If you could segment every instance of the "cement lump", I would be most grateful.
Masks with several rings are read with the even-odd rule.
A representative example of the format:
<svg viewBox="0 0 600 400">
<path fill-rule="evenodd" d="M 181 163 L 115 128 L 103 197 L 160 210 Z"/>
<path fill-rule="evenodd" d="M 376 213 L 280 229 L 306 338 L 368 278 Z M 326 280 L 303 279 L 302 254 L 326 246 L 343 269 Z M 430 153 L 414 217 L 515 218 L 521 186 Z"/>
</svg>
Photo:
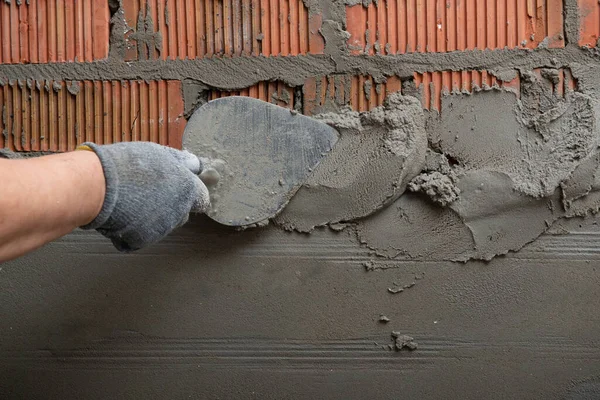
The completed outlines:
<svg viewBox="0 0 600 400">
<path fill-rule="evenodd" d="M 459 198 L 460 190 L 449 176 L 437 171 L 433 171 L 420 174 L 411 181 L 408 186 L 408 190 L 415 192 L 422 192 L 429 196 L 431 200 L 443 206 L 447 206 L 455 201 Z"/>
<path fill-rule="evenodd" d="M 400 351 L 406 349 L 410 351 L 414 351 L 418 348 L 418 344 L 415 342 L 413 337 L 406 335 L 404 335 L 399 332 L 393 331 L 391 335 L 394 341 L 394 347 L 395 351 Z"/>
</svg>

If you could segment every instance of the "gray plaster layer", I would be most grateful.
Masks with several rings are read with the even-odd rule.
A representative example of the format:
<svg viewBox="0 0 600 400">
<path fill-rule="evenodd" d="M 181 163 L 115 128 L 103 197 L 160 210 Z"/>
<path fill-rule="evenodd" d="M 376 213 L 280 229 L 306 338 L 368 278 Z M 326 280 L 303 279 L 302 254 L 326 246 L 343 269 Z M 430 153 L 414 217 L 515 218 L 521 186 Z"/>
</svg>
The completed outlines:
<svg viewBox="0 0 600 400">
<path fill-rule="evenodd" d="M 547 198 L 536 198 L 523 194 L 516 190 L 514 183 L 507 175 L 494 171 L 479 170 L 465 174 L 458 183 L 461 193 L 461 198 L 450 206 L 459 215 L 472 234 L 475 245 L 475 251 L 471 253 L 465 251 L 463 261 L 472 258 L 489 260 L 497 255 L 519 250 L 526 244 L 534 240 L 547 229 L 557 219 L 563 215 L 560 205 L 559 191 Z"/>
<path fill-rule="evenodd" d="M 473 261 L 465 265 L 430 259 L 414 263 L 407 258 L 374 265 L 380 268 L 367 273 L 361 263 L 372 260 L 367 250 L 358 247 L 350 234 L 319 230 L 310 235 L 283 232 L 275 228 L 234 233 L 203 218 L 192 218 L 190 224 L 154 247 L 133 255 L 120 255 L 98 234 L 79 231 L 26 257 L 0 266 L 0 393 L 3 398 L 48 399 L 165 398 L 267 398 L 396 399 L 400 397 L 426 399 L 450 398 L 465 399 L 559 399 L 584 393 L 596 395 L 593 385 L 600 373 L 597 333 L 600 328 L 598 258 L 593 251 L 581 252 L 575 258 L 569 248 L 581 248 L 582 235 L 597 244 L 600 232 L 595 219 L 578 220 L 576 224 L 565 224 L 563 234 L 546 235 L 517 253 L 485 263 Z M 412 352 L 390 350 L 392 330 L 414 338 L 419 347 Z M 397 295 L 389 294 L 387 288 L 412 282 L 418 277 L 415 286 Z M 391 319 L 386 325 L 379 322 L 380 313 Z"/>
<path fill-rule="evenodd" d="M 458 260 L 463 260 L 466 254 L 473 254 L 475 245 L 471 232 L 457 213 L 451 209 L 437 206 L 421 196 L 408 192 L 391 205 L 371 217 L 359 222 L 356 228 L 360 242 L 373 250 L 380 256 L 393 259 L 399 256 L 404 256 L 418 260 L 426 259 L 441 260 L 445 259 Z"/>
<path fill-rule="evenodd" d="M 536 199 L 513 190 L 513 184 L 509 177 L 501 173 L 484 171 L 477 171 L 465 175 L 458 184 L 462 196 L 448 208 L 441 208 L 428 202 L 421 197 L 405 195 L 388 208 L 371 218 L 361 221 L 357 225 L 357 232 L 360 240 L 383 256 L 393 258 L 403 255 L 416 259 L 434 259 L 458 261 L 466 261 L 470 259 L 480 259 L 489 260 L 498 255 L 519 250 L 548 229 L 554 221 L 562 216 L 559 193 L 547 199 Z"/>
</svg>

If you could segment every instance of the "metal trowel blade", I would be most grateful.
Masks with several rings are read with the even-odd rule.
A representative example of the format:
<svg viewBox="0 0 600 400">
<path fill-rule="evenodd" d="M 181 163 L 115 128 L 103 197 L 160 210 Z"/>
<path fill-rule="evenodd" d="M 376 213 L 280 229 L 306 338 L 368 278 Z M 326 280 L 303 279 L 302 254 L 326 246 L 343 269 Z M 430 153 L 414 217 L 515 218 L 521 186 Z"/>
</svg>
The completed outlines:
<svg viewBox="0 0 600 400">
<path fill-rule="evenodd" d="M 210 179 L 203 179 L 208 187 L 212 204 L 206 215 L 222 224 L 232 226 L 246 226 L 261 223 L 278 214 L 284 207 L 324 156 L 331 150 L 338 138 L 337 131 L 324 123 L 263 101 L 245 97 L 226 97 L 209 102 L 196 110 L 186 125 L 183 137 L 183 147 L 201 158 L 205 170 L 201 175 L 210 175 Z"/>
</svg>

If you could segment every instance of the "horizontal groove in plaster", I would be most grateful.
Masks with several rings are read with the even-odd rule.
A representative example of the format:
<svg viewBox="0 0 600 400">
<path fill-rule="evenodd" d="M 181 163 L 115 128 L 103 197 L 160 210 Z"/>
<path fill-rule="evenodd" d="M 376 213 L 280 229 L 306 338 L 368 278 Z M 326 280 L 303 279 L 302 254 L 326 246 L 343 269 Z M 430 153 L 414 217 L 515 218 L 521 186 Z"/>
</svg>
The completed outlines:
<svg viewBox="0 0 600 400">
<path fill-rule="evenodd" d="M 348 41 L 352 54 L 399 54 L 417 52 L 425 53 L 480 49 L 527 48 L 531 49 L 543 45 L 551 48 L 564 47 L 563 8 L 563 0 L 380 0 L 365 7 L 361 4 L 347 7 L 347 29 L 351 35 Z"/>
<path fill-rule="evenodd" d="M 374 261 L 371 254 L 343 236 L 320 237 L 317 242 L 305 238 L 301 240 L 296 236 L 282 237 L 276 242 L 256 243 L 252 246 L 237 250 L 237 256 L 252 259 L 274 259 L 315 260 L 347 266 L 348 264 L 369 262 L 373 263 L 374 269 L 403 268 L 416 261 L 408 255 L 400 255 L 393 260 L 383 259 Z M 600 260 L 600 247 L 596 245 L 600 240 L 600 233 L 587 227 L 567 233 L 545 233 L 516 253 L 509 253 L 504 257 L 522 260 L 543 260 L 548 262 L 568 260 Z M 54 242 L 51 246 L 60 246 L 69 249 L 70 254 L 95 255 L 103 257 L 120 257 L 114 250 L 112 244 L 93 232 L 79 230 Z M 179 230 L 142 253 L 137 253 L 136 257 L 168 257 L 174 254 L 180 255 L 191 249 L 196 249 L 199 245 L 197 232 L 193 230 Z M 419 263 L 431 263 L 433 267 L 440 262 L 435 259 L 423 259 Z M 226 250 L 210 248 L 209 252 L 226 252 Z"/>
<path fill-rule="evenodd" d="M 149 59 L 191 59 L 215 56 L 257 56 L 261 54 L 266 56 L 279 55 L 322 54 L 324 49 L 324 41 L 319 32 L 322 15 L 314 15 L 310 17 L 303 0 L 133 0 L 123 2 L 126 23 L 134 30 L 127 34 L 128 48 L 126 52 L 126 60 Z M 138 33 L 149 30 L 147 21 L 152 21 L 151 32 L 144 32 L 146 42 L 135 41 Z"/>
<path fill-rule="evenodd" d="M 92 141 L 99 144 L 106 144 L 127 141 L 149 141 L 180 148 L 185 121 L 183 114 L 184 105 L 181 95 L 181 81 L 86 81 L 76 82 L 20 80 L 9 82 L 0 87 L 0 108 L 2 115 L 0 122 L 0 148 L 6 148 L 17 151 L 68 151 L 85 141 Z"/>
<path fill-rule="evenodd" d="M 565 353 L 575 360 L 595 360 L 600 354 L 597 347 L 579 343 L 567 337 L 552 335 L 540 335 L 530 340 L 516 339 L 493 342 L 476 340 L 471 337 L 438 335 L 419 330 L 410 330 L 411 335 L 419 339 L 418 357 L 402 357 L 402 362 L 398 362 L 398 354 L 393 349 L 390 335 L 371 335 L 348 339 L 321 339 L 237 338 L 223 337 L 211 338 L 195 337 L 182 339 L 176 338 L 160 338 L 128 332 L 93 342 L 94 348 L 76 347 L 72 348 L 47 350 L 5 351 L 0 352 L 0 363 L 11 366 L 35 366 L 50 370 L 74 368 L 111 370 L 115 371 L 128 369 L 141 370 L 154 370 L 185 366 L 202 367 L 224 366 L 247 369 L 262 368 L 293 369 L 296 374 L 299 370 L 306 371 L 330 370 L 333 366 L 342 370 L 362 370 L 366 368 L 384 371 L 406 371 L 407 368 L 430 370 L 434 363 L 455 360 L 458 354 L 481 352 L 502 352 L 509 348 L 515 351 L 536 352 L 541 360 L 563 358 Z M 62 360 L 59 365 L 55 359 Z"/>
<path fill-rule="evenodd" d="M 42 63 L 63 62 L 88 62 L 107 58 L 109 47 L 109 23 L 110 15 L 107 1 L 77 0 L 46 0 L 0 1 L 0 64 Z"/>
</svg>

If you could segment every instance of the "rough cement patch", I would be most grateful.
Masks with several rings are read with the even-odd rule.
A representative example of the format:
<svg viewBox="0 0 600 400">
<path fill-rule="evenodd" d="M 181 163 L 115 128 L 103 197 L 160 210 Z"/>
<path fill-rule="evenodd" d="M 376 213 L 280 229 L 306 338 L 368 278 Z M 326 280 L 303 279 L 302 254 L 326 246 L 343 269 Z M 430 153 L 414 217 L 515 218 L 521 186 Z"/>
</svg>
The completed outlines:
<svg viewBox="0 0 600 400">
<path fill-rule="evenodd" d="M 532 74 L 525 74 L 520 100 L 514 93 L 496 89 L 483 90 L 470 95 L 446 95 L 443 99 L 443 115 L 429 120 L 431 146 L 437 151 L 428 150 L 425 170 L 410 183 L 409 189 L 426 193 L 432 201 L 449 207 L 440 209 L 420 196 L 405 195 L 387 209 L 357 223 L 357 230 L 360 240 L 380 255 L 391 258 L 402 255 L 418 259 L 440 259 L 458 261 L 477 259 L 489 260 L 495 256 L 520 249 L 546 231 L 553 222 L 564 216 L 581 216 L 600 211 L 600 181 L 597 131 L 599 126 L 597 104 L 591 97 L 580 93 L 567 93 L 564 97 L 556 95 L 556 70 L 546 69 L 541 72 L 541 78 Z"/>
<path fill-rule="evenodd" d="M 324 20 L 320 29 L 325 41 L 325 54 L 334 54 L 334 58 L 338 54 L 342 55 L 348 53 L 347 46 L 347 42 L 351 35 L 341 27 L 343 26 L 338 22 L 330 20 Z"/>
<path fill-rule="evenodd" d="M 357 232 L 360 240 L 380 255 L 391 258 L 401 255 L 416 259 L 426 259 L 460 261 L 475 259 L 489 260 L 498 255 L 518 250 L 538 237 L 557 219 L 565 215 L 562 210 L 559 191 L 550 198 L 538 199 L 525 195 L 514 190 L 512 180 L 505 174 L 485 170 L 472 172 L 462 177 L 457 186 L 461 191 L 460 199 L 448 207 L 438 207 L 416 195 L 405 194 L 391 206 L 372 217 L 361 221 L 357 225 Z"/>
<path fill-rule="evenodd" d="M 208 97 L 209 87 L 196 80 L 188 79 L 182 82 L 182 90 L 184 102 L 184 115 L 186 119 L 189 119 L 195 110 L 208 102 Z"/>
<path fill-rule="evenodd" d="M 404 191 L 407 184 L 425 166 L 425 156 L 427 145 L 422 108 L 420 102 L 415 98 L 394 94 L 388 98 L 385 105 L 369 112 L 360 114 L 347 110 L 339 114 L 323 114 L 320 119 L 337 128 L 341 134 L 340 139 L 330 154 L 320 163 L 306 183 L 296 194 L 284 210 L 274 221 L 279 225 L 287 229 L 294 229 L 301 232 L 310 232 L 314 227 L 333 223 L 353 220 L 367 216 L 399 197 Z"/>
<path fill-rule="evenodd" d="M 109 55 L 108 56 L 116 60 L 125 58 L 125 51 L 127 50 L 128 46 L 125 36 L 134 29 L 127 24 L 122 4 L 122 0 L 119 0 L 117 6 L 116 12 L 112 16 L 110 20 Z M 112 3 L 112 7 L 116 6 Z"/>
<path fill-rule="evenodd" d="M 594 188 L 596 181 L 597 170 L 600 165 L 600 155 L 594 153 L 592 156 L 585 159 L 581 162 L 567 181 L 561 183 L 562 197 L 563 205 L 568 211 L 573 202 L 589 194 Z"/>
<path fill-rule="evenodd" d="M 444 97 L 442 108 L 447 111 L 432 134 L 431 140 L 440 151 L 457 159 L 465 171 L 484 169 L 506 173 L 513 181 L 517 190 L 535 197 L 546 197 L 551 195 L 561 182 L 569 178 L 581 160 L 597 148 L 597 136 L 595 132 L 598 126 L 594 102 L 588 95 L 573 93 L 565 99 L 554 97 L 546 102 L 540 92 L 528 98 L 525 90 L 521 102 L 513 93 L 500 90 L 487 90 L 471 95 L 452 95 Z"/>
<path fill-rule="evenodd" d="M 585 216 L 589 214 L 596 214 L 600 209 L 600 154 L 596 154 L 583 161 L 574 172 L 569 180 L 561 184 L 563 206 L 566 211 L 566 217 L 570 217 Z"/>
<path fill-rule="evenodd" d="M 505 82 L 509 82 L 513 80 L 517 77 L 518 73 L 518 71 L 513 68 L 506 68 L 504 69 L 500 69 L 488 71 L 491 73 L 499 80 Z"/>
</svg>

